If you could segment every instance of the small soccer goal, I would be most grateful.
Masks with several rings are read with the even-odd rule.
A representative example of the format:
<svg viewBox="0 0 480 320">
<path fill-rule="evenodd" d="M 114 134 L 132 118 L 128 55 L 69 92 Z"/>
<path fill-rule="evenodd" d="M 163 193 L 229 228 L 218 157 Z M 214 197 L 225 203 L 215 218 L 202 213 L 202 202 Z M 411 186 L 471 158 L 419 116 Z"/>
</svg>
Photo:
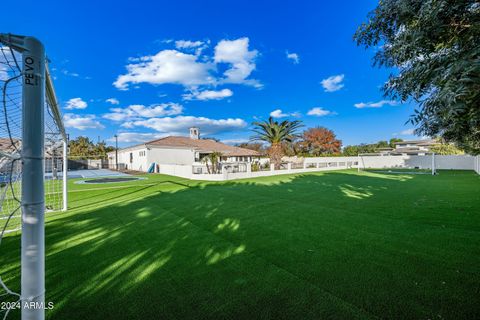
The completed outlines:
<svg viewBox="0 0 480 320">
<path fill-rule="evenodd" d="M 42 307 L 45 293 L 44 264 L 45 251 L 44 242 L 44 213 L 67 210 L 67 135 L 65 131 L 48 65 L 43 44 L 33 37 L 20 36 L 0 33 L 0 215 L 0 246 L 3 237 L 9 233 L 21 232 L 21 276 L 20 293 L 16 293 L 2 280 L 0 267 L 0 296 L 3 300 L 20 305 L 22 319 L 43 319 L 45 311 Z M 2 308 L 0 312 L 0 319 L 6 319 L 11 309 Z M 26 304 L 40 306 L 35 308 L 25 308 Z"/>
<path fill-rule="evenodd" d="M 418 155 L 396 155 L 386 154 L 370 153 L 358 154 L 358 173 L 363 171 L 390 174 L 402 174 L 437 175 L 436 157 L 434 152 L 424 152 Z"/>
</svg>

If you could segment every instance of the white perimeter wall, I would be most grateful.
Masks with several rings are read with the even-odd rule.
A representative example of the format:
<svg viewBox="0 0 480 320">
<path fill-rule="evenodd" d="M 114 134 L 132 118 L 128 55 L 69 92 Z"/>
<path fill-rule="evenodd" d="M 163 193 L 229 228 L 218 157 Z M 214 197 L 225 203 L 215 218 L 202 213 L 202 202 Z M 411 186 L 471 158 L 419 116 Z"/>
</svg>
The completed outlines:
<svg viewBox="0 0 480 320">
<path fill-rule="evenodd" d="M 364 168 L 412 168 L 431 169 L 433 164 L 432 161 L 432 155 L 418 156 L 415 155 L 411 156 L 360 156 L 360 166 Z M 467 155 L 451 156 L 435 155 L 434 159 L 435 169 L 442 169 L 469 170 L 474 170 L 475 157 Z"/>
<path fill-rule="evenodd" d="M 340 170 L 358 167 L 357 162 L 361 168 L 414 168 L 431 169 L 432 165 L 432 158 L 429 154 L 425 156 L 374 156 L 352 157 L 326 157 L 304 158 L 304 168 L 294 169 L 290 163 L 287 170 L 272 170 L 252 172 L 227 173 L 217 174 L 193 174 L 191 165 L 184 165 L 180 166 L 174 165 L 168 165 L 160 166 L 160 173 L 178 176 L 190 179 L 199 180 L 219 181 L 267 176 L 291 173 L 298 173 L 322 171 Z M 459 156 L 435 156 L 435 169 L 476 170 L 480 175 L 480 157 L 476 157 L 465 155 Z"/>
<path fill-rule="evenodd" d="M 178 149 L 152 148 L 147 151 L 145 147 L 133 150 L 128 150 L 123 152 L 119 152 L 119 163 L 127 164 L 128 169 L 142 171 L 146 172 L 153 161 L 159 165 L 160 173 L 197 180 L 211 180 L 216 181 L 247 178 L 253 177 L 268 176 L 281 174 L 331 170 L 338 170 L 350 168 L 357 168 L 357 163 L 362 168 L 414 168 L 431 169 L 432 165 L 432 155 L 420 156 L 372 156 L 350 157 L 320 157 L 304 158 L 304 168 L 293 169 L 290 165 L 290 170 L 274 170 L 254 172 L 248 172 L 213 174 L 193 174 L 192 164 L 194 163 L 195 151 L 188 149 Z M 475 170 L 480 175 L 480 156 L 458 155 L 460 156 L 447 156 L 435 155 L 435 169 Z M 130 163 L 129 153 L 133 152 L 133 162 Z M 139 156 L 139 151 L 146 151 L 146 156 Z"/>
<path fill-rule="evenodd" d="M 479 173 L 480 175 L 480 156 L 476 156 L 474 162 L 474 169 L 478 175 Z"/>
<path fill-rule="evenodd" d="M 466 155 L 458 156 L 450 155 L 452 156 L 444 155 L 435 155 L 435 169 L 445 169 L 468 170 L 475 170 L 475 158 L 477 157 Z M 406 159 L 406 165 L 412 167 L 431 168 L 432 166 L 431 156 L 427 155 L 428 156 L 411 156 L 410 159 Z"/>
<path fill-rule="evenodd" d="M 180 165 L 164 164 L 160 164 L 159 167 L 159 173 L 164 174 L 182 177 L 185 178 L 192 179 L 193 172 L 192 165 Z"/>
</svg>

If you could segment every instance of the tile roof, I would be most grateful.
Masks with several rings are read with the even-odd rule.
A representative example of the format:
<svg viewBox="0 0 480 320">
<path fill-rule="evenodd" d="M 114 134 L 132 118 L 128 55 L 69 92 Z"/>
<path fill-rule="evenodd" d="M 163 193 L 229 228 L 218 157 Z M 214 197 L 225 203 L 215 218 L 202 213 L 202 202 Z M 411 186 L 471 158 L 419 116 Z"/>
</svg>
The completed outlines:
<svg viewBox="0 0 480 320">
<path fill-rule="evenodd" d="M 15 147 L 18 149 L 21 149 L 21 142 L 19 139 L 15 139 L 14 137 L 13 141 L 8 138 L 4 138 L 0 137 L 0 151 L 6 152 L 7 153 L 11 153 L 15 151 Z"/>
<path fill-rule="evenodd" d="M 423 153 L 427 153 L 431 152 L 427 149 L 422 149 L 414 147 L 405 147 L 401 148 L 392 149 L 391 154 L 413 154 Z"/>
<path fill-rule="evenodd" d="M 440 143 L 436 140 L 432 139 L 427 139 L 423 140 L 407 140 L 393 143 L 396 145 L 401 144 L 399 145 L 408 144 L 412 144 L 426 146 L 437 144 Z"/>
<path fill-rule="evenodd" d="M 178 136 L 170 136 L 163 138 L 144 143 L 145 145 L 152 146 L 169 147 L 192 148 L 196 149 L 200 151 L 209 152 L 219 152 L 226 156 L 259 156 L 260 154 L 256 151 L 244 148 L 236 147 L 228 145 L 209 139 L 192 139 L 188 137 Z"/>
</svg>

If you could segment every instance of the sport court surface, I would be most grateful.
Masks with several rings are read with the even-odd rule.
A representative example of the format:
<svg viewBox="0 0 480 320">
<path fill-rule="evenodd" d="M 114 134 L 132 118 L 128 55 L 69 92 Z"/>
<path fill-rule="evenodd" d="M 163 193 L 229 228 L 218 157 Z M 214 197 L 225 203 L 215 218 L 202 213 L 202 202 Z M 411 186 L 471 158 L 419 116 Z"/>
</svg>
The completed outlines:
<svg viewBox="0 0 480 320">
<path fill-rule="evenodd" d="M 220 183 L 195 182 L 163 175 L 149 175 L 147 180 L 106 185 L 70 184 L 70 210 L 66 213 L 51 214 L 46 225 L 46 277 L 47 301 L 55 302 L 55 309 L 46 313 L 49 319 L 247 319 L 393 318 L 468 319 L 480 318 L 478 299 L 480 288 L 480 177 L 472 172 L 440 171 L 438 176 L 345 171 L 280 176 Z M 16 290 L 19 282 L 19 234 L 5 238 L 1 250 L 2 277 Z"/>
</svg>

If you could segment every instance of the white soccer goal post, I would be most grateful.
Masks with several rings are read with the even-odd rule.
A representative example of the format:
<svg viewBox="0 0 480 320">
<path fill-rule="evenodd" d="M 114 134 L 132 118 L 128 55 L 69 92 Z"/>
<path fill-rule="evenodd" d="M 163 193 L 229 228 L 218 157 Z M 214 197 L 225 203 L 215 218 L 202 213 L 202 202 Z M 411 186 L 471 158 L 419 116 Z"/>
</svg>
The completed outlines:
<svg viewBox="0 0 480 320">
<path fill-rule="evenodd" d="M 0 296 L 20 304 L 22 319 L 44 319 L 45 274 L 44 269 L 45 252 L 44 239 L 44 218 L 46 212 L 67 210 L 67 163 L 68 141 L 51 77 L 48 68 L 48 64 L 43 44 L 35 38 L 8 34 L 0 34 L 0 84 L 1 88 L 0 133 L 0 242 L 7 233 L 21 232 L 21 278 L 20 293 L 16 293 L 7 286 L 0 277 Z M 10 310 L 0 310 L 0 318 L 6 318 Z"/>
<path fill-rule="evenodd" d="M 417 174 L 429 174 L 433 175 L 437 174 L 437 166 L 435 153 L 426 151 L 418 155 L 394 155 L 390 154 L 368 153 L 358 154 L 358 171 L 373 171 L 378 170 L 384 171 L 386 170 L 391 173 L 399 173 L 406 174 L 404 173 Z"/>
</svg>

